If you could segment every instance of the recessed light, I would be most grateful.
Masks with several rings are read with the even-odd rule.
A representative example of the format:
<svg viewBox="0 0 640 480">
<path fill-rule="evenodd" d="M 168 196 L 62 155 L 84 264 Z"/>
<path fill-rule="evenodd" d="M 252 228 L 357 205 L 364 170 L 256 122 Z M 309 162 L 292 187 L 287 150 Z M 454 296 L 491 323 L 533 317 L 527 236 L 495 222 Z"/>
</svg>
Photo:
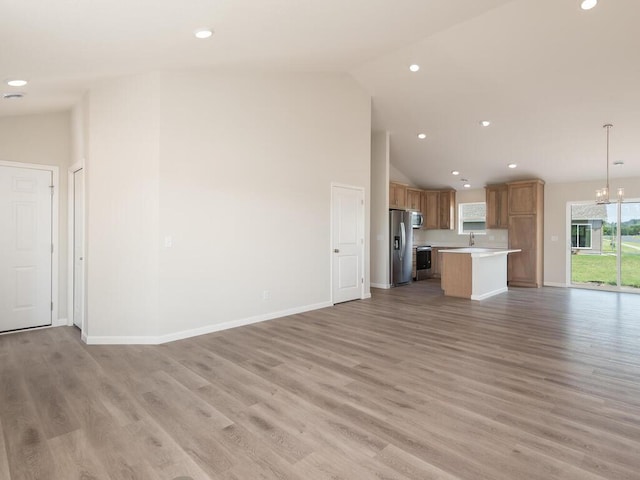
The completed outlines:
<svg viewBox="0 0 640 480">
<path fill-rule="evenodd" d="M 426 139 L 426 134 L 424 133 L 420 133 L 416 136 L 421 140 Z"/>
<path fill-rule="evenodd" d="M 420 70 L 420 66 L 416 64 L 413 64 L 409 66 L 410 71 L 416 73 L 414 72 L 418 72 Z"/>
<path fill-rule="evenodd" d="M 19 99 L 23 98 L 25 94 L 21 92 L 12 92 L 10 93 L 3 93 L 3 99 L 11 100 L 14 99 Z"/>
<path fill-rule="evenodd" d="M 597 0 L 580 0 L 580 7 L 584 10 L 589 10 L 593 8 L 597 5 Z"/>
<path fill-rule="evenodd" d="M 491 125 L 491 122 L 487 120 L 483 120 L 479 122 L 481 126 L 486 127 L 487 127 Z"/>
<path fill-rule="evenodd" d="M 465 188 L 471 188 L 471 184 L 470 183 L 466 183 L 462 186 Z"/>
<path fill-rule="evenodd" d="M 450 173 L 455 176 L 460 175 L 460 172 L 456 170 L 454 170 Z"/>
<path fill-rule="evenodd" d="M 517 164 L 513 163 L 509 163 L 511 164 L 508 164 L 508 168 L 513 169 L 517 168 Z"/>
<path fill-rule="evenodd" d="M 26 80 L 16 79 L 12 79 L 14 80 L 9 80 L 5 83 L 7 83 L 7 85 L 14 87 L 20 87 L 24 86 L 28 83 Z"/>
<path fill-rule="evenodd" d="M 195 30 L 194 33 L 195 37 L 201 39 L 205 39 L 209 38 L 213 35 L 213 31 L 209 29 L 203 28 L 201 29 Z"/>
</svg>

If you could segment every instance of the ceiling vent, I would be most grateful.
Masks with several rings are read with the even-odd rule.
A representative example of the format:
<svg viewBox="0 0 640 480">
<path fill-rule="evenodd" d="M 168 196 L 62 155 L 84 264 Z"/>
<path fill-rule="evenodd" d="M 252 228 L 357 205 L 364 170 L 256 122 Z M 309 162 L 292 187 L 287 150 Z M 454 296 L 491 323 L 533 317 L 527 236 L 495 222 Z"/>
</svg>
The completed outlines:
<svg viewBox="0 0 640 480">
<path fill-rule="evenodd" d="M 6 99 L 19 99 L 23 98 L 25 94 L 21 92 L 13 92 L 9 93 L 3 93 L 3 98 Z"/>
</svg>

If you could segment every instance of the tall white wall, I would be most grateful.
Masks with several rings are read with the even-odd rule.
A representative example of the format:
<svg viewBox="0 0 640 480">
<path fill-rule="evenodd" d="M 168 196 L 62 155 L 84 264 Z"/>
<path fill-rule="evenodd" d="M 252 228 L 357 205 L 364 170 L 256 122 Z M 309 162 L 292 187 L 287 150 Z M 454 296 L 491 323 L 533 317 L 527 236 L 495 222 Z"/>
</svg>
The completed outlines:
<svg viewBox="0 0 640 480">
<path fill-rule="evenodd" d="M 67 319 L 67 236 L 67 169 L 70 164 L 71 152 L 71 141 L 70 116 L 69 112 L 57 112 L 45 114 L 5 117 L 0 117 L 0 160 L 14 162 L 39 164 L 55 166 L 59 167 L 59 187 L 58 191 L 59 207 L 58 242 L 59 251 L 58 298 L 58 318 Z"/>
<path fill-rule="evenodd" d="M 217 72 L 184 72 L 128 78 L 100 86 L 90 92 L 87 171 L 88 211 L 88 310 L 89 342 L 161 341 L 328 304 L 331 299 L 330 201 L 332 182 L 365 188 L 366 216 L 365 291 L 369 292 L 370 97 L 348 76 L 336 74 L 225 74 Z"/>
<path fill-rule="evenodd" d="M 389 172 L 390 138 L 388 132 L 373 132 L 371 146 L 371 258 L 371 285 L 380 288 L 388 288 L 390 284 L 389 265 L 389 187 Z"/>
<path fill-rule="evenodd" d="M 350 77 L 339 75 L 298 74 L 276 75 L 202 73 L 198 74 L 165 74 L 162 84 L 161 158 L 160 165 L 160 237 L 171 237 L 173 246 L 160 251 L 160 334 L 200 328 L 327 304 L 330 300 L 330 186 L 332 182 L 365 187 L 368 231 L 370 132 L 370 98 Z M 369 271 L 369 250 L 367 241 L 365 272 Z M 175 85 L 188 84 L 188 89 L 176 91 Z"/>
<path fill-rule="evenodd" d="M 603 181 L 594 182 L 545 184 L 544 249 L 545 253 L 544 260 L 544 284 L 560 286 L 566 285 L 566 276 L 569 253 L 567 233 L 567 202 L 573 202 L 590 201 L 594 199 L 596 189 L 602 187 Z M 609 181 L 613 192 L 619 187 L 625 187 L 625 197 L 629 200 L 640 201 L 640 177 L 633 178 L 616 178 Z"/>
<path fill-rule="evenodd" d="M 118 338 L 147 337 L 155 334 L 158 314 L 158 266 L 159 244 L 158 232 L 159 184 L 159 75 L 145 75 L 106 82 L 91 91 L 85 116 L 89 123 L 88 154 L 85 165 L 86 197 L 86 263 L 87 313 L 85 334 L 94 342 L 117 342 Z"/>
</svg>

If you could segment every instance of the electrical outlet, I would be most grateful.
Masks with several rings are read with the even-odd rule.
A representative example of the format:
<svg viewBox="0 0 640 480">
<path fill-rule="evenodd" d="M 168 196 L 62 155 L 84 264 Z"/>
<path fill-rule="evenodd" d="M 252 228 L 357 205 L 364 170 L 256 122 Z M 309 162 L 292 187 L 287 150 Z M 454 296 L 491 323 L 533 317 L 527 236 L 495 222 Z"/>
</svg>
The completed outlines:
<svg viewBox="0 0 640 480">
<path fill-rule="evenodd" d="M 265 300 L 271 299 L 270 298 L 270 292 L 268 290 L 264 290 L 262 295 L 262 299 Z"/>
</svg>

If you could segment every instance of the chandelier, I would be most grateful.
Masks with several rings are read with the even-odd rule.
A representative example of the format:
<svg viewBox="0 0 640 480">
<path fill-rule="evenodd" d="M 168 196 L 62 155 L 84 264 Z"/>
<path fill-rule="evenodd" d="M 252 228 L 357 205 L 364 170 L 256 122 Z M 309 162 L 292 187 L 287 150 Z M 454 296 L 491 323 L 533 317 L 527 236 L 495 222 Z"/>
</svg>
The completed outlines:
<svg viewBox="0 0 640 480">
<path fill-rule="evenodd" d="M 610 195 L 609 182 L 609 143 L 610 129 L 614 126 L 611 124 L 606 124 L 602 127 L 606 129 L 606 183 L 605 187 L 596 190 L 596 204 L 609 204 L 610 200 L 609 193 Z M 617 189 L 617 201 L 622 203 L 624 195 L 624 188 L 621 187 Z"/>
</svg>

